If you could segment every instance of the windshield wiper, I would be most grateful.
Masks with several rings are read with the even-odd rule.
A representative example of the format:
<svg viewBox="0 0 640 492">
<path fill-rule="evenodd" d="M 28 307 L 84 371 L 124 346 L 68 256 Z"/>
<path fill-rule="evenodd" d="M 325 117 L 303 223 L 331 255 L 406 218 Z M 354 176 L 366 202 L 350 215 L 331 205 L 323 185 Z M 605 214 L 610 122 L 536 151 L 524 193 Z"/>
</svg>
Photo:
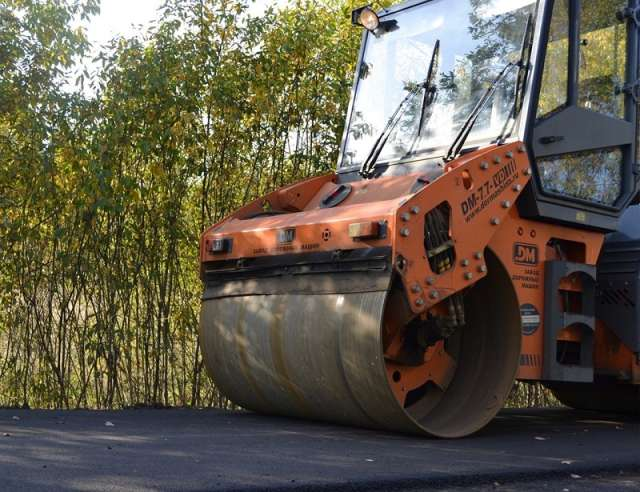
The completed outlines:
<svg viewBox="0 0 640 492">
<path fill-rule="evenodd" d="M 407 102 L 417 95 L 423 88 L 425 92 L 422 103 L 419 133 L 425 118 L 425 104 L 430 105 L 433 101 L 434 92 L 431 87 L 433 76 L 435 72 L 435 65 L 440 49 L 440 40 L 437 40 L 431 57 L 427 79 L 422 83 L 416 85 L 406 96 L 400 103 L 388 121 L 385 127 L 374 143 L 372 148 L 360 168 L 359 173 L 363 178 L 368 179 L 373 177 L 375 173 L 375 165 L 391 134 L 399 122 L 406 109 Z"/>
<path fill-rule="evenodd" d="M 400 116 L 404 113 L 406 103 L 416 95 L 424 86 L 424 84 L 417 84 L 400 103 L 388 121 L 384 129 L 375 142 L 367 157 L 360 168 L 359 173 L 362 177 L 368 179 L 374 176 L 375 165 L 391 134 L 400 120 Z"/>
<path fill-rule="evenodd" d="M 524 57 L 526 50 L 526 46 L 529 39 L 533 24 L 531 14 L 529 20 L 522 44 L 521 57 L 517 62 L 509 62 L 492 82 L 486 91 L 467 118 L 462 126 L 444 158 L 444 162 L 448 162 L 459 156 L 462 149 L 467 139 L 485 106 L 491 99 L 497 90 L 499 85 L 512 68 L 518 67 L 522 70 L 526 69 L 528 64 Z"/>
<path fill-rule="evenodd" d="M 489 87 L 468 116 L 449 149 L 444 159 L 445 162 L 449 162 L 457 157 L 464 145 L 480 114 L 488 102 L 494 95 L 500 83 L 512 68 L 520 64 L 516 62 L 509 62 L 492 82 Z"/>
<path fill-rule="evenodd" d="M 437 72 L 438 66 L 438 61 L 440 50 L 440 40 L 437 40 L 435 45 L 433 54 L 430 63 L 427 77 L 425 83 L 425 89 L 421 109 L 421 115 L 417 133 L 417 137 L 421 136 L 423 130 L 428 120 L 427 109 L 432 105 L 435 100 L 437 92 L 437 85 L 433 85 L 433 80 Z"/>
<path fill-rule="evenodd" d="M 405 155 L 405 157 L 410 156 L 413 152 L 416 144 L 422 135 L 424 130 L 431 118 L 433 111 L 429 111 L 435 102 L 437 97 L 438 89 L 438 85 L 433 83 L 433 81 L 438 71 L 438 62 L 440 50 L 440 40 L 437 40 L 434 48 L 434 52 L 432 56 L 425 85 L 424 93 L 420 111 L 420 119 L 417 131 L 412 143 Z"/>
</svg>

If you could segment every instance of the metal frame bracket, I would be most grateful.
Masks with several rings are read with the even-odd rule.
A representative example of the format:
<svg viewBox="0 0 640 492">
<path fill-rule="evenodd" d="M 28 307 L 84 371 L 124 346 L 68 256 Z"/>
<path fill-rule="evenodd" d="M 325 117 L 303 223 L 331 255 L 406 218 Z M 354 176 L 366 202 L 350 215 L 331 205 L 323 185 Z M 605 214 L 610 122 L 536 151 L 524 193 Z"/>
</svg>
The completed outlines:
<svg viewBox="0 0 640 492">
<path fill-rule="evenodd" d="M 640 78 L 632 83 L 626 84 L 622 86 L 617 86 L 615 90 L 616 95 L 619 95 L 623 93 L 627 95 L 631 96 L 635 104 L 638 104 L 640 100 Z"/>
<path fill-rule="evenodd" d="M 630 19 L 635 23 L 636 27 L 640 28 L 640 7 L 627 7 L 616 12 L 616 16 L 620 22 L 624 22 L 628 19 Z"/>
</svg>

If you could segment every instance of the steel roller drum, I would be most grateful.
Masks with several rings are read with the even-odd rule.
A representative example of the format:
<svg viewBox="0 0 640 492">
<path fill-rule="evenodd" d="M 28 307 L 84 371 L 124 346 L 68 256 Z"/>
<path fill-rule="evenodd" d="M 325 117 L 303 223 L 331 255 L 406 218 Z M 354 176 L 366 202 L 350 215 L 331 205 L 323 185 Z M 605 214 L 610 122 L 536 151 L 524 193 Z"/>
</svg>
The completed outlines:
<svg viewBox="0 0 640 492">
<path fill-rule="evenodd" d="M 219 390 L 237 405 L 257 412 L 440 437 L 460 437 L 476 431 L 486 424 L 500 409 L 513 384 L 520 349 L 519 310 L 510 282 L 499 283 L 489 275 L 468 297 L 467 306 L 472 325 L 467 327 L 451 350 L 457 360 L 454 379 L 444 392 L 434 387 L 410 407 L 401 405 L 392 391 L 383 353 L 383 329 L 385 317 L 401 316 L 397 302 L 390 302 L 394 291 L 387 280 L 385 289 L 351 292 L 310 291 L 290 293 L 285 288 L 273 291 L 273 284 L 263 288 L 245 289 L 242 295 L 220 295 L 208 299 L 206 293 L 202 305 L 200 335 L 206 366 Z M 500 309 L 487 309 L 496 299 L 500 299 Z"/>
<path fill-rule="evenodd" d="M 220 390 L 233 401 L 243 407 L 264 413 L 292 416 L 370 427 L 387 427 L 390 422 L 400 422 L 393 429 L 406 431 L 410 430 L 386 382 L 386 373 L 381 349 L 380 326 L 387 292 L 312 295 L 291 294 L 230 297 L 204 302 L 203 318 L 211 322 L 203 337 L 203 349 L 208 368 Z"/>
</svg>

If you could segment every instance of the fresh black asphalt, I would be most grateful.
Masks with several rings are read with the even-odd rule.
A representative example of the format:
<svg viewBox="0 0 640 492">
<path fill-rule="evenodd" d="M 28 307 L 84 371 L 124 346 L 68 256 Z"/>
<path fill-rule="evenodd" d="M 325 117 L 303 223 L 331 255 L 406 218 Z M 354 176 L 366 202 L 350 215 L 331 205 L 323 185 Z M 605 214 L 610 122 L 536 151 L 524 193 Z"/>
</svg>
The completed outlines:
<svg viewBox="0 0 640 492">
<path fill-rule="evenodd" d="M 435 440 L 222 410 L 194 410 L 52 411 L 0 410 L 0 490 L 290 490 L 470 490 L 546 490 L 565 491 L 608 490 L 640 490 L 640 419 L 562 410 L 505 410 L 484 431 L 462 440 Z"/>
</svg>

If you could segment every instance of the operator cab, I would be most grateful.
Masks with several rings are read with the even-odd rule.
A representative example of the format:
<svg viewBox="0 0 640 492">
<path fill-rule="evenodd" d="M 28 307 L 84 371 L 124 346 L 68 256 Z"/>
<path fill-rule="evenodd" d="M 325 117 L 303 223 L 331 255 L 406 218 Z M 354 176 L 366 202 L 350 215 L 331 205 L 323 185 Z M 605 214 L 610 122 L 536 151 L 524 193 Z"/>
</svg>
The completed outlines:
<svg viewBox="0 0 640 492">
<path fill-rule="evenodd" d="M 487 146 L 519 140 L 527 143 L 535 177 L 518 204 L 521 216 L 595 229 L 613 230 L 621 213 L 638 194 L 637 139 L 637 104 L 640 93 L 638 63 L 639 0 L 432 0 L 410 2 L 374 13 L 361 9 L 354 11 L 354 20 L 365 28 L 337 170 L 344 181 L 394 174 L 420 172 L 433 177 L 440 175 L 446 162 L 464 153 Z"/>
</svg>

